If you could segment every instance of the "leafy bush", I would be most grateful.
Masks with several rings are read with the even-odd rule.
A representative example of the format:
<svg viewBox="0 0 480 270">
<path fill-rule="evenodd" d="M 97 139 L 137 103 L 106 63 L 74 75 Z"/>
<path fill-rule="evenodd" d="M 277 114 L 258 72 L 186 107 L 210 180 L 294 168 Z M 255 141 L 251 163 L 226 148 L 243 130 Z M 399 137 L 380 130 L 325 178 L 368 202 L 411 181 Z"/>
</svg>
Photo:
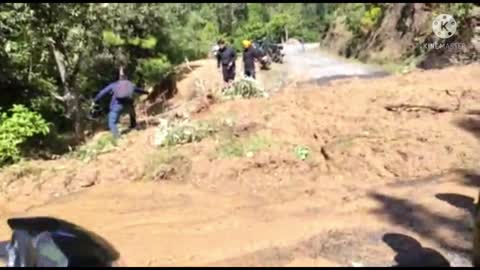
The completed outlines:
<svg viewBox="0 0 480 270">
<path fill-rule="evenodd" d="M 125 40 L 120 37 L 120 35 L 113 33 L 115 32 L 109 31 L 103 31 L 103 40 L 105 44 L 112 46 L 121 46 L 125 44 Z"/>
<path fill-rule="evenodd" d="M 264 23 L 257 21 L 247 24 L 246 24 L 241 27 L 237 29 L 235 33 L 236 41 L 241 42 L 242 39 L 254 40 L 262 38 L 266 35 L 267 31 L 267 30 Z"/>
<path fill-rule="evenodd" d="M 341 13 L 344 17 L 345 15 L 345 22 L 347 27 L 353 34 L 357 35 L 361 34 L 361 21 L 364 16 L 366 9 L 365 4 L 360 4 L 356 3 L 354 4 L 346 4 L 340 9 L 339 13 Z"/>
<path fill-rule="evenodd" d="M 363 30 L 364 28 L 367 32 L 371 30 L 376 26 L 377 26 L 379 22 L 382 15 L 382 9 L 379 7 L 372 7 L 372 8 L 366 11 L 361 19 L 360 23 L 361 23 Z"/>
<path fill-rule="evenodd" d="M 453 15 L 455 19 L 460 26 L 461 27 L 466 19 L 469 15 L 471 10 L 475 7 L 473 3 L 450 3 L 452 4 L 448 4 L 448 7 L 446 13 Z"/>
<path fill-rule="evenodd" d="M 19 160 L 21 156 L 20 145 L 27 140 L 27 139 L 36 135 L 45 135 L 49 133 L 48 123 L 43 119 L 41 115 L 35 112 L 31 111 L 23 105 L 15 105 L 8 111 L 12 114 L 10 115 L 6 112 L 0 113 L 0 166 L 10 161 L 14 162 Z"/>
<path fill-rule="evenodd" d="M 75 157 L 85 162 L 88 162 L 96 158 L 98 155 L 112 151 L 117 146 L 117 142 L 115 138 L 110 134 L 105 134 L 98 139 L 83 146 L 77 151 L 74 154 Z"/>
<path fill-rule="evenodd" d="M 183 144 L 200 141 L 206 137 L 216 132 L 217 132 L 217 128 L 205 122 L 201 122 L 191 123 L 188 121 L 184 121 L 179 123 L 171 122 L 167 120 L 162 119 L 160 124 L 155 135 L 155 140 L 154 144 L 157 146 L 172 146 L 176 145 Z"/>
<path fill-rule="evenodd" d="M 225 90 L 223 93 L 224 96 L 230 99 L 241 98 L 264 97 L 268 97 L 268 93 L 259 85 L 257 81 L 249 77 L 247 77 L 234 81 L 231 87 Z"/>
<path fill-rule="evenodd" d="M 304 146 L 297 146 L 294 150 L 296 157 L 302 160 L 306 160 L 309 157 L 310 153 L 310 149 L 308 147 Z"/>
<path fill-rule="evenodd" d="M 166 56 L 162 55 L 162 56 L 156 58 L 144 59 L 140 60 L 136 70 L 137 74 L 142 74 L 144 79 L 148 83 L 156 83 L 166 76 L 170 72 L 172 68 L 171 64 L 168 60 Z"/>
<path fill-rule="evenodd" d="M 256 153 L 264 149 L 268 148 L 272 146 L 272 142 L 267 138 L 255 135 L 242 139 L 237 138 L 233 138 L 224 142 L 216 148 L 216 151 L 220 157 L 252 157 Z"/>
<path fill-rule="evenodd" d="M 354 34 L 355 36 L 360 37 L 364 35 L 378 26 L 381 21 L 383 14 L 384 5 L 380 4 L 368 4 L 352 3 L 350 4 L 344 4 L 341 6 L 337 7 L 335 11 L 331 13 L 333 16 L 327 16 L 329 19 L 334 21 L 336 17 L 343 18 L 348 30 Z"/>
</svg>

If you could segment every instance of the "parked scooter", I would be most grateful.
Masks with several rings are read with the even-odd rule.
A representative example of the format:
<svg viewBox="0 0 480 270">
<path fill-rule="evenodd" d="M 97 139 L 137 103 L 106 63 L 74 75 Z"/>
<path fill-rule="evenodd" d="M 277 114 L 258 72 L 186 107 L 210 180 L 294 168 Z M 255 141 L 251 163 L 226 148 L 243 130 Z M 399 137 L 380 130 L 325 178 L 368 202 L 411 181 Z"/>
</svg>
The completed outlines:
<svg viewBox="0 0 480 270">
<path fill-rule="evenodd" d="M 31 218 L 15 218 L 7 220 L 8 225 L 13 231 L 10 242 L 6 245 L 7 267 L 112 267 L 115 262 L 119 257 L 119 253 L 107 242 L 99 236 L 76 225 L 59 219 L 47 217 L 35 217 Z"/>
</svg>

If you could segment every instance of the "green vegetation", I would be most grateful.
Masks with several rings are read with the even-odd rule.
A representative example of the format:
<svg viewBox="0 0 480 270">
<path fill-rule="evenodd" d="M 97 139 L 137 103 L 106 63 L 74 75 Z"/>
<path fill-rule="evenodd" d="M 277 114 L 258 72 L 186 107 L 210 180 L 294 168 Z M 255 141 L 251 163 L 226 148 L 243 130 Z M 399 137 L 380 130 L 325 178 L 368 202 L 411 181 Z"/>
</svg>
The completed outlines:
<svg viewBox="0 0 480 270">
<path fill-rule="evenodd" d="M 243 78 L 235 80 L 230 88 L 226 89 L 223 94 L 227 99 L 244 98 L 263 97 L 267 97 L 268 95 L 266 91 L 259 85 L 258 81 L 247 77 L 248 78 Z"/>
<path fill-rule="evenodd" d="M 14 162 L 19 160 L 21 156 L 20 146 L 29 138 L 36 135 L 48 135 L 49 129 L 47 122 L 42 118 L 40 114 L 31 111 L 23 105 L 14 105 L 9 111 L 9 113 L 5 112 L 0 112 L 0 166 L 8 162 Z"/>
<path fill-rule="evenodd" d="M 117 142 L 115 138 L 110 134 L 103 134 L 101 137 L 82 146 L 76 151 L 73 154 L 73 156 L 85 162 L 88 162 L 95 159 L 98 155 L 109 152 L 113 150 L 117 147 Z"/>
<path fill-rule="evenodd" d="M 304 146 L 297 146 L 294 150 L 296 157 L 302 160 L 306 160 L 310 155 L 310 149 L 308 147 Z"/>
<path fill-rule="evenodd" d="M 171 147 L 166 147 L 158 149 L 146 157 L 146 162 L 144 172 L 144 174 L 141 179 L 142 181 L 154 180 L 163 176 L 161 175 L 167 174 L 170 169 L 170 164 L 175 161 L 184 157 L 180 155 Z"/>
<path fill-rule="evenodd" d="M 268 138 L 261 136 L 254 135 L 244 138 L 236 138 L 236 137 L 228 139 L 220 144 L 216 149 L 218 156 L 222 158 L 229 157 L 250 157 L 261 150 L 266 149 L 272 146 L 272 142 Z"/>
<path fill-rule="evenodd" d="M 23 161 L 4 169 L 5 173 L 1 176 L 4 178 L 0 180 L 0 188 L 1 190 L 1 185 L 5 184 L 7 185 L 19 179 L 25 178 L 27 177 L 38 178 L 46 169 L 43 167 L 33 165 L 31 162 L 27 161 L 23 162 Z"/>
<path fill-rule="evenodd" d="M 223 129 L 231 127 L 232 123 L 228 121 L 223 122 L 211 120 L 199 121 L 191 121 L 187 120 L 181 121 L 170 121 L 163 119 L 157 129 L 155 136 L 155 140 L 154 144 L 157 146 L 163 146 L 168 147 L 190 143 L 194 142 L 198 142 L 209 136 L 213 135 Z"/>
</svg>

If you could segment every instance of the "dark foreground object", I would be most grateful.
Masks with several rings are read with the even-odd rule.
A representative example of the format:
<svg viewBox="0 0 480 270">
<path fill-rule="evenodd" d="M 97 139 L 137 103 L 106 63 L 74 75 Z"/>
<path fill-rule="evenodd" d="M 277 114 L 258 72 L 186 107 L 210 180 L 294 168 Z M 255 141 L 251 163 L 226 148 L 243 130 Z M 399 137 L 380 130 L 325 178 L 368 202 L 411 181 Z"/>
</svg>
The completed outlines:
<svg viewBox="0 0 480 270">
<path fill-rule="evenodd" d="M 109 243 L 99 236 L 76 225 L 62 220 L 48 217 L 36 217 L 32 218 L 19 218 L 9 219 L 7 223 L 13 231 L 11 240 L 7 247 L 7 267 L 13 267 L 111 267 L 114 262 L 119 258 L 119 254 Z"/>
</svg>

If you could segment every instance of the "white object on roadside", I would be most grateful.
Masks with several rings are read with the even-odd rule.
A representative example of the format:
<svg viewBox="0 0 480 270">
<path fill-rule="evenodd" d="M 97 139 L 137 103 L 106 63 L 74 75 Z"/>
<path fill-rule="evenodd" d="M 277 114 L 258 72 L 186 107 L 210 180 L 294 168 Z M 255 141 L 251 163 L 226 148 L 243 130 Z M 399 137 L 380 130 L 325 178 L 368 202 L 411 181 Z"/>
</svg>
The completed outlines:
<svg viewBox="0 0 480 270">
<path fill-rule="evenodd" d="M 169 123 L 167 119 L 160 119 L 159 122 L 160 122 L 155 132 L 154 145 L 157 146 L 161 146 L 164 142 L 168 134 L 168 125 Z"/>
</svg>

